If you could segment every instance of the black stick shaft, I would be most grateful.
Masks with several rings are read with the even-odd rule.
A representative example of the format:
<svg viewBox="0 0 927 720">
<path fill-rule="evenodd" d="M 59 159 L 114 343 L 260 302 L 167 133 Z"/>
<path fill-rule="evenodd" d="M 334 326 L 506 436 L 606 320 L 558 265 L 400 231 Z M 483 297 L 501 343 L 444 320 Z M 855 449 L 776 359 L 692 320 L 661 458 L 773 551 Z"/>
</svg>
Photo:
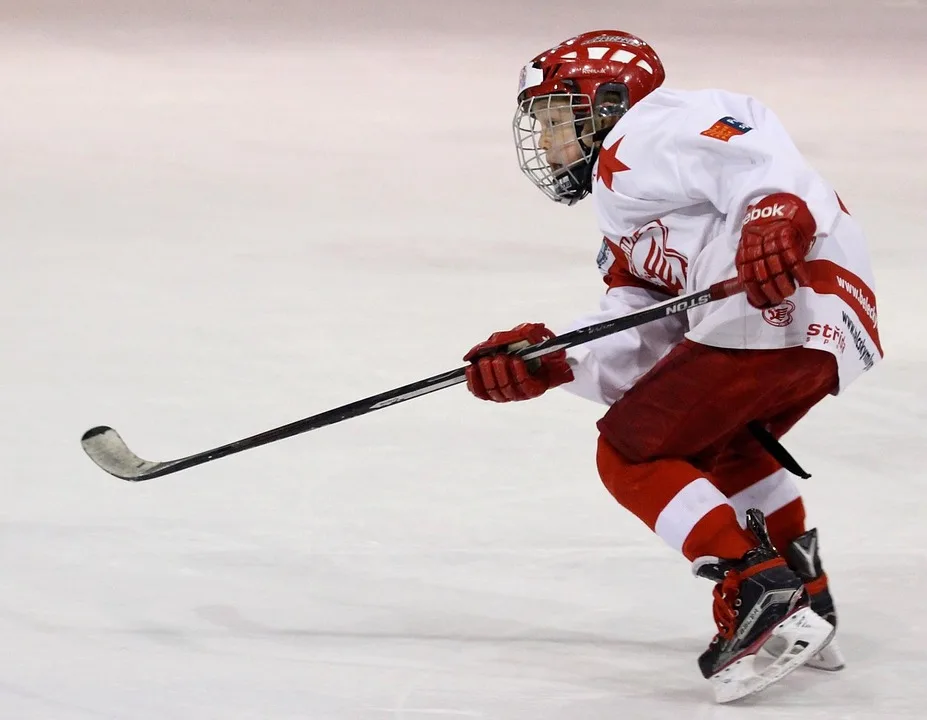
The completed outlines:
<svg viewBox="0 0 927 720">
<path fill-rule="evenodd" d="M 82 438 L 84 448 L 95 462 L 108 472 L 124 479 L 143 480 L 172 473 L 237 453 L 356 417 L 464 382 L 466 369 L 462 367 L 366 398 L 224 445 L 176 460 L 158 463 L 143 461 L 126 448 L 116 433 L 110 427 L 100 426 L 87 431 Z M 705 290 L 671 299 L 623 316 L 569 332 L 523 349 L 518 354 L 526 359 L 533 359 L 688 310 L 729 296 L 741 290 L 735 281 L 729 280 L 712 286 Z M 118 439 L 119 447 L 111 440 L 113 436 Z"/>
</svg>

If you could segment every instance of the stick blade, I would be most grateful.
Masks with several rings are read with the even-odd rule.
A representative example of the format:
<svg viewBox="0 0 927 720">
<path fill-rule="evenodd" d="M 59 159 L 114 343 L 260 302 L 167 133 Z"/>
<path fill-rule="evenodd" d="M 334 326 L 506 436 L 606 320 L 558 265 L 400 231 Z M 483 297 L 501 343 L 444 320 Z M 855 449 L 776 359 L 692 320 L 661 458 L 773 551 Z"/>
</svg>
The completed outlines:
<svg viewBox="0 0 927 720">
<path fill-rule="evenodd" d="M 85 432 L 80 440 L 84 451 L 101 469 L 118 478 L 129 481 L 141 481 L 154 476 L 169 463 L 150 462 L 142 459 L 130 450 L 119 434 L 113 428 L 106 426 L 97 426 Z"/>
</svg>

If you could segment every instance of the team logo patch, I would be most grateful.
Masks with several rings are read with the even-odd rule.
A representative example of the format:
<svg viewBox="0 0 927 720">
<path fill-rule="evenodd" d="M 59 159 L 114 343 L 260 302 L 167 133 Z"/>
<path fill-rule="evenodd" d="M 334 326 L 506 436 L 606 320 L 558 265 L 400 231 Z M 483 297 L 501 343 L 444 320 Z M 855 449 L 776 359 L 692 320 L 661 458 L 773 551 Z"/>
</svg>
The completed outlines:
<svg viewBox="0 0 927 720">
<path fill-rule="evenodd" d="M 602 273 L 606 273 L 611 265 L 615 262 L 615 257 L 606 237 L 603 239 L 602 245 L 596 259 L 597 265 L 599 269 Z"/>
<path fill-rule="evenodd" d="M 700 133 L 701 135 L 727 142 L 733 137 L 745 134 L 753 129 L 749 126 L 730 116 L 726 116 L 717 121 L 708 129 Z"/>
<path fill-rule="evenodd" d="M 521 69 L 519 77 L 518 94 L 520 96 L 522 92 L 529 88 L 538 86 L 544 81 L 544 73 L 540 68 L 536 67 L 532 64 L 528 64 Z"/>
<path fill-rule="evenodd" d="M 775 327 L 785 327 L 791 324 L 793 319 L 792 314 L 796 308 L 793 302 L 787 300 L 782 303 L 772 308 L 768 308 L 763 311 L 763 319 L 769 324 Z"/>
</svg>

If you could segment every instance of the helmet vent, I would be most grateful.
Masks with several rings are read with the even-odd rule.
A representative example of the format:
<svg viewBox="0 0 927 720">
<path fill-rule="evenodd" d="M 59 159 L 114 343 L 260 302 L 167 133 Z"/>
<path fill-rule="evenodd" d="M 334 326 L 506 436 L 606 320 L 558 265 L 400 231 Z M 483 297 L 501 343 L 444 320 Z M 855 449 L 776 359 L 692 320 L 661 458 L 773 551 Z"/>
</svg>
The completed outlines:
<svg viewBox="0 0 927 720">
<path fill-rule="evenodd" d="M 587 51 L 589 59 L 593 59 L 595 60 L 602 59 L 609 50 L 609 48 L 603 47 L 589 47 Z"/>
<path fill-rule="evenodd" d="M 615 61 L 625 63 L 629 63 L 633 61 L 636 56 L 635 54 L 625 49 L 621 49 L 616 51 L 612 54 L 611 59 Z"/>
<path fill-rule="evenodd" d="M 637 62 L 637 66 L 643 69 L 652 75 L 654 72 L 653 67 L 648 63 L 642 59 Z"/>
</svg>

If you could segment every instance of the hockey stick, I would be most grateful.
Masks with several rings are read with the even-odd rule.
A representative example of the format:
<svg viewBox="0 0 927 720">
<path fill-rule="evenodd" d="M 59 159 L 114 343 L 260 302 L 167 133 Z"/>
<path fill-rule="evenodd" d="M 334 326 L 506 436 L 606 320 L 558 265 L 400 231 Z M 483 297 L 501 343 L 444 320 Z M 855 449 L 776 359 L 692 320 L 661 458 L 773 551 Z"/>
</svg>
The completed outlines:
<svg viewBox="0 0 927 720">
<path fill-rule="evenodd" d="M 97 426 L 85 432 L 81 439 L 82 448 L 98 466 L 115 477 L 130 481 L 141 481 L 173 473 L 223 457 L 336 423 L 464 382 L 466 368 L 462 367 L 391 390 L 221 446 L 176 460 L 157 462 L 143 460 L 130 450 L 117 432 L 109 426 Z M 572 331 L 520 350 L 517 354 L 528 360 L 581 344 L 662 318 L 680 313 L 740 292 L 741 288 L 734 279 L 713 284 L 709 289 L 671 299 L 623 316 Z"/>
</svg>

